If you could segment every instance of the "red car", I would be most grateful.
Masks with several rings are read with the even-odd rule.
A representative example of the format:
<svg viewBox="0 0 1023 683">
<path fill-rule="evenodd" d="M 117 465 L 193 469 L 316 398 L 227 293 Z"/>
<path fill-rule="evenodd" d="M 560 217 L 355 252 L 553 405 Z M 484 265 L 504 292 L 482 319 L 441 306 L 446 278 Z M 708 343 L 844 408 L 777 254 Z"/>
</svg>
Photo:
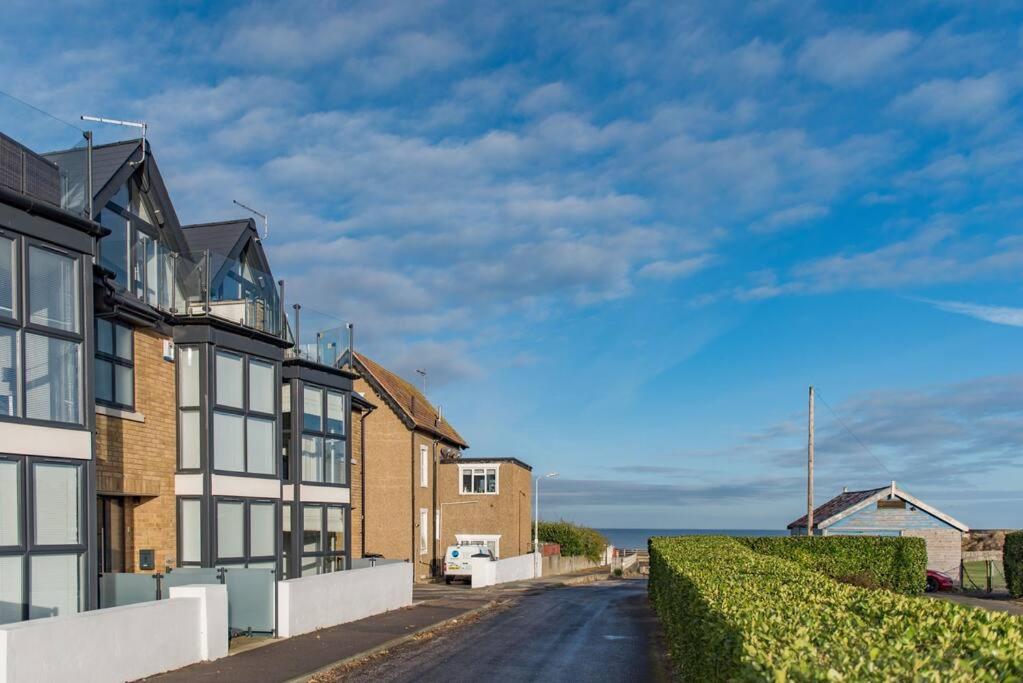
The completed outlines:
<svg viewBox="0 0 1023 683">
<path fill-rule="evenodd" d="M 954 582 L 952 578 L 938 571 L 928 569 L 926 573 L 926 592 L 949 591 L 954 590 Z"/>
</svg>

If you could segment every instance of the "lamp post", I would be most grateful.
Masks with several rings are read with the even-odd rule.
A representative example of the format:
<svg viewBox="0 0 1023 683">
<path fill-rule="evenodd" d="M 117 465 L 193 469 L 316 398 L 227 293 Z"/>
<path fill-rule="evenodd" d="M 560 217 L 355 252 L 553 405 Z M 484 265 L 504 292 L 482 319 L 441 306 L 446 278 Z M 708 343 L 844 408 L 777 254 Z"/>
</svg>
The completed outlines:
<svg viewBox="0 0 1023 683">
<path fill-rule="evenodd" d="M 535 484 L 534 524 L 533 553 L 538 552 L 538 534 L 539 512 L 539 487 L 541 479 L 554 478 L 558 476 L 558 472 L 551 472 L 537 478 Z"/>
</svg>

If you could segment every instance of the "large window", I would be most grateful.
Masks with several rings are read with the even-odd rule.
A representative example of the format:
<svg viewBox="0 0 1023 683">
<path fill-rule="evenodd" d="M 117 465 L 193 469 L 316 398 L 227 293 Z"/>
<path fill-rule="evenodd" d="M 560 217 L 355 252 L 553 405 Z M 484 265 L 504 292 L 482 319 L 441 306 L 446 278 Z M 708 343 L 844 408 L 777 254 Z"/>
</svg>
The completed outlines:
<svg viewBox="0 0 1023 683">
<path fill-rule="evenodd" d="M 303 525 L 301 571 L 302 576 L 345 570 L 346 545 L 345 522 L 347 512 L 345 507 L 337 505 L 302 504 L 302 521 Z"/>
<path fill-rule="evenodd" d="M 21 417 L 34 420 L 80 424 L 82 420 L 82 350 L 80 257 L 10 234 L 0 234 L 0 417 Z"/>
<path fill-rule="evenodd" d="M 302 398 L 301 471 L 301 479 L 305 482 L 343 485 L 348 483 L 347 442 L 345 436 L 346 410 L 346 397 L 343 393 L 307 384 L 303 388 Z"/>
<path fill-rule="evenodd" d="M 499 490 L 498 485 L 498 466 L 469 466 L 459 466 L 462 494 L 497 494 Z"/>
<path fill-rule="evenodd" d="M 83 563 L 85 549 L 84 474 L 82 465 L 38 458 L 0 457 L 0 623 L 9 623 L 29 618 L 73 614 L 83 607 L 84 590 Z M 26 507 L 22 502 L 27 500 L 31 503 Z"/>
<path fill-rule="evenodd" d="M 178 410 L 179 450 L 179 469 L 184 470 L 192 470 L 201 468 L 201 415 L 200 411 L 201 355 L 200 348 L 193 346 L 181 346 L 176 349 Z"/>
<path fill-rule="evenodd" d="M 178 497 L 178 539 L 179 547 L 178 551 L 179 565 L 183 566 L 190 565 L 200 565 L 202 560 L 201 551 L 202 543 L 201 502 L 199 498 Z"/>
<path fill-rule="evenodd" d="M 119 323 L 102 319 L 96 319 L 95 395 L 97 403 L 131 410 L 134 404 L 133 328 Z"/>
<path fill-rule="evenodd" d="M 232 499 L 217 499 L 215 504 L 216 544 L 216 566 L 276 566 L 276 502 L 268 500 Z"/>
<path fill-rule="evenodd" d="M 244 472 L 252 474 L 273 475 L 277 470 L 277 452 L 275 402 L 277 398 L 276 369 L 274 363 L 232 352 L 220 350 L 215 352 L 215 406 L 213 412 L 213 457 L 214 469 L 227 472 Z"/>
</svg>

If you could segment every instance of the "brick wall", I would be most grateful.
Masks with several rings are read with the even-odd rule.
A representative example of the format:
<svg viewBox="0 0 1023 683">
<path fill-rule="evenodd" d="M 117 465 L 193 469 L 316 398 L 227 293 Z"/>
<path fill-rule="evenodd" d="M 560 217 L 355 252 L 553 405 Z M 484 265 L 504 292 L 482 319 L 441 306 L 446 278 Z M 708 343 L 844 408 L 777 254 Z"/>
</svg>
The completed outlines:
<svg viewBox="0 0 1023 683">
<path fill-rule="evenodd" d="M 531 472 L 515 463 L 503 462 L 498 463 L 498 494 L 461 494 L 458 462 L 441 463 L 438 496 L 439 503 L 459 503 L 443 506 L 439 554 L 443 555 L 447 547 L 456 543 L 456 534 L 471 534 L 500 535 L 500 555 L 505 558 L 528 553 L 531 542 Z"/>
<path fill-rule="evenodd" d="M 125 495 L 125 562 L 127 571 L 137 571 L 138 549 L 154 549 L 157 570 L 176 559 L 176 512 L 174 490 L 174 476 L 176 464 L 175 368 L 173 363 L 163 359 L 163 343 L 166 338 L 151 330 L 139 329 L 134 332 L 135 356 L 135 412 L 140 418 L 132 419 L 96 414 L 97 493 L 101 495 Z"/>
<path fill-rule="evenodd" d="M 929 529 L 925 530 L 903 530 L 903 536 L 924 538 L 927 547 L 928 557 L 928 569 L 937 570 L 957 579 L 962 555 L 962 533 L 954 529 Z"/>
</svg>

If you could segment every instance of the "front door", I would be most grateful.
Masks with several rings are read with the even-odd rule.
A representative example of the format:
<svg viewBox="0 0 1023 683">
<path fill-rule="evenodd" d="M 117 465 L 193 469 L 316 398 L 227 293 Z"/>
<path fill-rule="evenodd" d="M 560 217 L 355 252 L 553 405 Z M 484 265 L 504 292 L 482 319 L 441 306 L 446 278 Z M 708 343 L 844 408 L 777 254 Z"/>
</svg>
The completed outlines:
<svg viewBox="0 0 1023 683">
<path fill-rule="evenodd" d="M 105 496 L 98 496 L 97 503 L 98 564 L 101 573 L 118 572 L 126 572 L 125 533 L 125 499 L 121 497 Z"/>
</svg>

